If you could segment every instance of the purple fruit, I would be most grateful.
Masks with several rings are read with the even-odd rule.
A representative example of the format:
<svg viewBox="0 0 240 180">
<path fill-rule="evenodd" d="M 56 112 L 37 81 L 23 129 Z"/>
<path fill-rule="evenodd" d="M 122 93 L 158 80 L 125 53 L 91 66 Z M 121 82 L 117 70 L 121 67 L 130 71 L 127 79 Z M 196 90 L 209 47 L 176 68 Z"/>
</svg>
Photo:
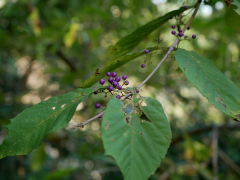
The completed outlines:
<svg viewBox="0 0 240 180">
<path fill-rule="evenodd" d="M 188 9 L 188 6 L 184 6 L 184 9 Z"/>
<path fill-rule="evenodd" d="M 100 103 L 96 103 L 95 106 L 95 108 L 99 109 L 101 107 Z"/>
<path fill-rule="evenodd" d="M 195 39 L 196 37 L 195 33 L 194 35 L 193 33 L 192 38 Z"/>
<path fill-rule="evenodd" d="M 112 75 L 110 74 L 112 73 L 108 72 L 106 74 L 108 77 Z"/>
<path fill-rule="evenodd" d="M 114 81 L 113 80 L 113 84 L 112 82 L 113 86 L 115 86 L 115 88 L 118 84 L 118 82 Z"/>
<path fill-rule="evenodd" d="M 175 29 L 175 25 L 174 26 L 173 24 L 172 29 Z"/>
<path fill-rule="evenodd" d="M 120 84 L 118 87 L 118 90 L 122 90 L 122 86 Z"/>
<path fill-rule="evenodd" d="M 179 32 L 178 36 L 181 37 L 184 35 L 182 32 Z"/>
<path fill-rule="evenodd" d="M 179 32 L 182 32 L 182 29 L 178 29 Z"/>
<path fill-rule="evenodd" d="M 124 80 L 128 79 L 127 78 L 127 75 L 123 75 L 122 78 Z"/>
<path fill-rule="evenodd" d="M 121 79 L 119 76 L 116 76 L 115 81 L 119 82 Z"/>
<path fill-rule="evenodd" d="M 109 86 L 108 89 L 110 91 L 112 91 L 114 89 L 113 86 Z"/>
<path fill-rule="evenodd" d="M 190 26 L 188 26 L 187 30 L 191 29 L 190 28 Z"/>
<path fill-rule="evenodd" d="M 123 83 L 126 85 L 130 84 L 129 83 L 129 81 L 127 80 Z"/>
<path fill-rule="evenodd" d="M 143 64 L 140 66 L 143 68 L 146 66 Z"/>
<path fill-rule="evenodd" d="M 115 80 L 114 79 L 113 77 L 109 77 L 108 81 L 111 83 Z"/>
<path fill-rule="evenodd" d="M 147 50 L 146 48 L 145 53 L 148 54 L 149 52 L 148 48 Z"/>
<path fill-rule="evenodd" d="M 98 94 L 97 90 L 96 92 L 95 90 L 94 94 Z"/>
<path fill-rule="evenodd" d="M 139 90 L 136 90 L 136 93 L 139 93 Z"/>
<path fill-rule="evenodd" d="M 117 73 L 116 72 L 112 72 L 111 76 L 114 77 L 118 76 L 117 75 Z"/>
<path fill-rule="evenodd" d="M 99 83 L 102 85 L 106 82 L 105 81 L 104 79 L 100 79 Z"/>
<path fill-rule="evenodd" d="M 116 98 L 120 99 L 122 97 L 119 95 L 117 95 Z"/>
<path fill-rule="evenodd" d="M 98 118 L 102 118 L 102 115 L 98 117 Z M 99 112 L 98 114 L 100 114 Z"/>
<path fill-rule="evenodd" d="M 171 32 L 174 36 L 176 33 L 176 31 L 174 30 Z"/>
</svg>

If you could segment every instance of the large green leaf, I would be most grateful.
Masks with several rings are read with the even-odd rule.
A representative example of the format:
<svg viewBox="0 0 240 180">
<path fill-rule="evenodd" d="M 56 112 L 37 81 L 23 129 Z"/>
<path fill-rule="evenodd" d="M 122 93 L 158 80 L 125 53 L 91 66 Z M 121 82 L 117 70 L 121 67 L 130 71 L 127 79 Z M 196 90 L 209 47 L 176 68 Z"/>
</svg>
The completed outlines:
<svg viewBox="0 0 240 180">
<path fill-rule="evenodd" d="M 207 98 L 209 102 L 210 102 L 218 109 L 235 120 L 240 120 L 240 90 L 238 86 L 237 86 L 228 78 L 210 61 L 204 57 L 195 52 L 191 52 L 186 50 L 178 49 L 175 56 L 179 66 L 186 76 L 189 81 L 196 87 L 203 96 Z"/>
<path fill-rule="evenodd" d="M 105 77 L 107 72 L 110 72 L 115 69 L 129 62 L 130 61 L 135 59 L 140 56 L 145 55 L 144 50 L 131 54 L 123 56 L 122 56 L 118 58 L 110 64 L 99 70 L 95 73 L 88 79 L 85 81 L 83 86 L 80 87 L 86 88 L 90 87 L 96 83 L 99 80 L 104 77 Z M 158 49 L 158 46 L 154 46 L 156 47 L 152 47 L 148 48 L 150 52 L 151 52 Z"/>
<path fill-rule="evenodd" d="M 87 99 L 87 98 L 94 90 L 89 88 L 87 89 L 78 89 L 72 92 L 51 98 L 48 100 L 39 103 L 30 108 L 28 108 L 11 120 L 10 124 L 6 125 L 9 131 L 3 142 L 0 147 L 0 159 L 6 157 L 6 156 L 23 155 L 29 154 L 32 150 L 38 147 L 45 136 L 52 131 L 65 127 L 71 119 L 79 103 Z"/>
<path fill-rule="evenodd" d="M 237 6 L 232 8 L 240 15 L 240 0 L 232 0 L 234 1 L 230 4 L 236 5 Z"/>
<path fill-rule="evenodd" d="M 136 107 L 141 100 L 133 98 L 132 105 L 133 110 L 128 114 L 124 113 L 123 105 L 121 101 L 114 97 L 110 101 L 106 110 L 103 116 L 102 127 L 102 137 L 106 155 L 111 155 L 115 159 L 123 174 L 125 180 L 147 180 L 150 175 L 154 173 L 164 157 L 170 144 L 171 134 L 170 126 L 165 114 L 160 103 L 156 100 L 149 97 L 143 99 L 147 106 L 141 106 L 139 110 Z M 142 120 L 139 112 L 143 112 L 148 117 L 148 121 Z"/>
<path fill-rule="evenodd" d="M 117 42 L 116 45 L 112 46 L 112 45 L 108 48 L 105 54 L 108 59 L 106 65 L 108 65 L 117 58 L 126 54 L 129 52 L 140 42 L 148 35 L 156 29 L 160 27 L 166 22 L 170 19 L 169 18 L 177 15 L 181 13 L 186 10 L 182 7 L 180 9 L 172 11 L 168 13 L 163 16 L 153 20 L 137 29 L 130 34 L 124 37 Z"/>
</svg>

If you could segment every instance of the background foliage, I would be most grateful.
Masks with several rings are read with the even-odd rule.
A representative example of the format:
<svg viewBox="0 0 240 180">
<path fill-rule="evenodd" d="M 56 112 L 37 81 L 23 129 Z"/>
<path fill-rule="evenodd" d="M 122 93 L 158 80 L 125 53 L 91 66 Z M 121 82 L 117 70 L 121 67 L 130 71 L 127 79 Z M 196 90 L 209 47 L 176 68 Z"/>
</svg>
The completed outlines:
<svg viewBox="0 0 240 180">
<path fill-rule="evenodd" d="M 137 28 L 162 15 L 181 6 L 183 2 L 173 0 L 167 1 L 149 0 L 133 1 L 123 0 L 84 1 L 36 0 L 14 0 L 8 1 L 0 0 L 0 126 L 8 124 L 9 120 L 25 109 L 45 99 L 71 91 L 78 87 L 98 69 L 102 68 L 107 61 L 104 53 L 108 47 L 115 44 L 121 38 L 129 34 Z M 219 179 L 239 179 L 240 173 L 239 136 L 239 124 L 234 122 L 228 117 L 219 111 L 204 98 L 199 93 L 187 80 L 175 61 L 170 57 L 144 87 L 145 94 L 154 97 L 160 101 L 170 122 L 173 138 L 167 155 L 155 174 L 149 179 L 171 179 L 175 180 L 188 179 L 212 179 L 213 175 L 212 157 L 216 152 L 212 145 L 214 141 L 218 140 L 219 161 L 218 165 Z M 101 137 L 99 120 L 98 120 L 77 131 L 70 131 L 68 127 L 50 134 L 46 137 L 40 147 L 29 155 L 9 157 L 0 160 L 0 179 L 93 179 L 99 180 L 122 179 L 122 175 L 112 158 L 103 155 L 104 151 Z M 191 42 L 183 42 L 179 47 L 195 51 L 210 60 L 240 88 L 239 59 L 240 33 L 240 18 L 236 12 L 228 8 L 220 1 L 211 6 L 202 5 L 192 25 L 188 35 L 197 34 L 197 39 Z M 152 61 L 145 69 L 141 69 L 140 65 L 144 61 L 144 57 L 140 57 L 116 70 L 117 73 L 126 74 L 130 77 L 130 85 L 137 86 L 150 73 L 160 60 L 165 52 L 161 50 L 158 54 L 153 56 Z M 174 24 L 175 20 L 170 20 L 146 38 L 131 52 L 137 52 L 146 48 L 157 45 L 152 39 L 162 38 L 161 46 L 166 47 L 172 44 L 174 38 L 170 33 L 170 26 Z M 105 103 L 110 99 L 97 95 L 79 105 L 71 123 L 83 121 L 93 116 L 98 112 L 93 106 L 96 102 Z M 6 129 L 0 127 L 0 140 L 2 141 L 7 133 Z M 216 137 L 216 130 L 212 127 L 219 127 L 218 139 Z M 188 1 L 186 5 L 192 5 L 195 1 Z"/>
</svg>

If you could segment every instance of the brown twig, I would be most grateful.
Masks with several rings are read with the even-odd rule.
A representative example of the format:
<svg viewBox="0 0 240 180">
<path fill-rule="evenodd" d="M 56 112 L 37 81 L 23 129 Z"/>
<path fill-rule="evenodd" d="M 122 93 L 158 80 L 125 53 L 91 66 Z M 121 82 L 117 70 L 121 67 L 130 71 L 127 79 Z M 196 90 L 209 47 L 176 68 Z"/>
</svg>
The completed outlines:
<svg viewBox="0 0 240 180">
<path fill-rule="evenodd" d="M 58 50 L 56 53 L 58 57 L 59 57 L 70 67 L 71 71 L 75 72 L 77 69 L 76 68 L 68 58 L 63 54 L 61 50 Z"/>
<path fill-rule="evenodd" d="M 205 127 L 191 131 L 187 133 L 187 134 L 191 136 L 191 135 L 195 135 L 200 134 L 204 132 L 206 132 L 211 130 L 215 127 L 213 126 L 207 126 Z M 231 125 L 225 125 L 227 124 L 219 126 L 218 127 L 219 130 L 225 129 L 229 129 L 231 130 L 235 129 L 239 129 L 240 128 L 240 124 L 238 123 L 235 124 L 235 123 Z M 184 139 L 183 135 L 182 135 L 178 136 L 179 137 L 173 139 L 171 143 L 171 146 L 173 146 Z"/>
<path fill-rule="evenodd" d="M 240 168 L 237 164 L 233 162 L 229 156 L 223 152 L 224 151 L 219 150 L 219 157 L 227 164 L 238 174 L 240 175 Z"/>
<path fill-rule="evenodd" d="M 79 127 L 83 127 L 82 128 L 87 124 L 98 118 L 99 116 L 103 115 L 105 111 L 102 111 L 102 112 L 95 116 L 89 119 L 74 126 L 69 129 L 72 130 L 73 130 Z M 132 92 L 128 94 L 120 101 L 123 101 L 129 97 L 130 96 L 134 94 Z"/>
<path fill-rule="evenodd" d="M 213 170 L 214 176 L 213 180 L 218 180 L 218 129 L 219 128 L 215 127 L 213 129 L 213 134 L 212 149 L 213 153 L 211 154 L 213 154 L 212 158 Z"/>
</svg>

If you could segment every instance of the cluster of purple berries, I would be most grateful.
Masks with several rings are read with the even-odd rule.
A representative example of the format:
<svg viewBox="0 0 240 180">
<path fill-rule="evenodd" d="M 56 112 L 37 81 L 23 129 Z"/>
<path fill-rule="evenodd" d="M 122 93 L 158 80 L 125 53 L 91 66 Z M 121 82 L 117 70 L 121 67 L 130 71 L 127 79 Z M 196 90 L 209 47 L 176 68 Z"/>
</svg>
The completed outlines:
<svg viewBox="0 0 240 180">
<path fill-rule="evenodd" d="M 110 84 L 108 88 L 109 92 L 113 91 L 114 89 L 115 88 L 119 90 L 122 90 L 123 89 L 123 85 L 128 85 L 130 81 L 126 80 L 127 79 L 127 75 L 123 75 L 122 77 L 123 83 L 121 86 L 119 83 L 121 81 L 121 77 L 117 76 L 117 73 L 115 72 L 109 73 L 111 72 L 107 72 L 106 74 L 109 78 L 108 77 L 108 81 Z M 105 84 L 105 80 L 104 79 L 100 79 L 99 82 L 102 86 L 103 85 Z M 100 103 L 96 103 L 95 106 L 95 108 L 99 109 L 101 106 L 101 104 Z M 118 95 L 115 97 L 119 99 L 122 97 L 119 95 Z M 97 91 L 95 91 L 94 94 L 97 94 Z M 99 116 L 100 119 L 103 116 Z"/>
<path fill-rule="evenodd" d="M 184 36 L 184 35 L 182 29 L 179 28 L 178 31 L 178 36 L 181 37 L 183 36 L 186 38 L 188 38 L 187 34 L 186 36 Z M 172 33 L 174 35 L 176 35 L 177 32 L 174 30 L 172 30 L 171 34 Z M 195 33 L 194 35 L 193 33 L 192 38 L 195 39 L 196 37 Z M 173 25 L 172 28 L 172 29 L 175 29 L 177 27 Z M 186 29 L 188 30 L 191 28 L 189 27 Z"/>
<path fill-rule="evenodd" d="M 185 34 L 185 37 L 181 28 L 178 28 L 178 35 L 177 32 L 174 30 L 172 30 L 171 34 L 172 32 L 173 35 L 177 35 L 176 34 L 180 37 L 182 37 L 183 35 L 185 39 L 189 37 L 186 35 Z M 194 33 L 192 36 L 192 39 L 195 39 L 196 37 L 196 36 Z M 173 24 L 172 29 L 174 29 L 177 27 L 174 25 Z M 188 9 L 188 6 L 184 6 L 184 9 Z M 187 30 L 190 30 L 190 27 L 188 27 Z M 173 17 L 169 18 L 172 19 L 172 18 Z"/>
<path fill-rule="evenodd" d="M 119 85 L 119 83 L 121 79 L 121 77 L 117 76 L 117 73 L 115 72 L 109 73 L 111 72 L 107 72 L 106 74 L 109 78 L 108 77 L 108 81 L 111 85 L 108 88 L 109 91 L 111 91 L 115 88 L 119 89 L 117 90 L 122 90 L 123 86 L 122 88 L 122 85 Z M 123 85 L 128 85 L 129 83 L 129 81 L 125 79 L 127 79 L 127 76 L 125 75 L 123 75 L 122 78 L 124 81 Z M 99 82 L 102 86 L 103 85 L 105 84 L 105 80 L 104 79 L 100 79 Z"/>
</svg>

